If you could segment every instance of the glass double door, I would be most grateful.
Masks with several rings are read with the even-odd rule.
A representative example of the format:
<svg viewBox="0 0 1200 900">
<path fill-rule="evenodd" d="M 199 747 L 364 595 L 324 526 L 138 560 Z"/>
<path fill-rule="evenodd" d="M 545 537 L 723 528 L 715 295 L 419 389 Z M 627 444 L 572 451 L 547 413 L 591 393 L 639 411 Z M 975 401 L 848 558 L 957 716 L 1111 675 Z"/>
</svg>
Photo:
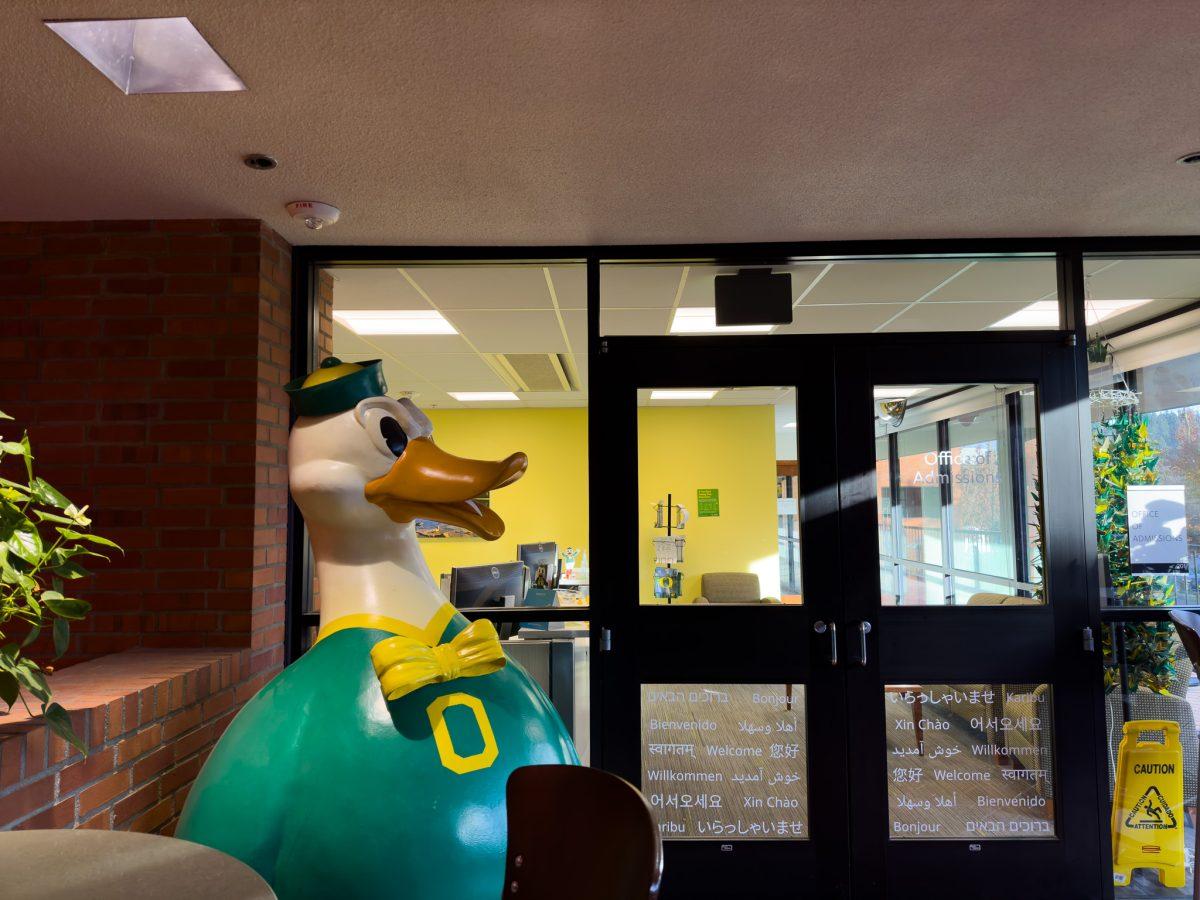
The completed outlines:
<svg viewBox="0 0 1200 900">
<path fill-rule="evenodd" d="M 608 339 L 593 395 L 593 451 L 604 459 L 593 471 L 595 571 L 601 736 L 599 764 L 639 785 L 655 814 L 667 850 L 663 897 L 1097 897 L 1106 892 L 1103 759 L 1096 736 L 1101 714 L 1094 597 L 1089 599 L 1080 429 L 1071 351 L 1052 341 L 941 343 L 890 339 Z"/>
</svg>

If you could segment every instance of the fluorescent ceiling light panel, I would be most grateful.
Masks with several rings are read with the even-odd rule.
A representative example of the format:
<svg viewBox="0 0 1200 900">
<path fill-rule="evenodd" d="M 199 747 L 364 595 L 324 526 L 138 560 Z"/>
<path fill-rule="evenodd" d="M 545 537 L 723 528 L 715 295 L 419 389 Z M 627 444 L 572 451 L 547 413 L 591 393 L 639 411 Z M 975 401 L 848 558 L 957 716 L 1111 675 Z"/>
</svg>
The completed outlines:
<svg viewBox="0 0 1200 900">
<path fill-rule="evenodd" d="M 1057 301 L 1038 301 L 994 323 L 990 328 L 1060 328 L 1059 305 Z M 1092 326 L 1151 302 L 1151 298 L 1138 299 L 1088 300 L 1085 304 L 1087 325 Z"/>
<path fill-rule="evenodd" d="M 797 422 L 789 422 L 784 425 L 783 428 L 793 429 L 797 427 Z"/>
<path fill-rule="evenodd" d="M 925 386 L 884 386 L 874 388 L 873 395 L 875 399 L 898 399 L 911 397 L 925 390 Z"/>
<path fill-rule="evenodd" d="M 518 401 L 519 399 L 515 393 L 507 391 L 498 391 L 494 392 L 449 392 L 449 395 L 456 400 L 462 402 L 509 402 Z"/>
<path fill-rule="evenodd" d="M 650 400 L 711 400 L 720 389 L 659 389 L 651 390 Z"/>
<path fill-rule="evenodd" d="M 671 334 L 738 333 L 763 333 L 772 331 L 773 325 L 717 326 L 715 319 L 715 307 L 680 307 L 675 310 L 669 330 Z"/>
<path fill-rule="evenodd" d="M 246 86 L 186 17 L 50 21 L 45 23 L 126 94 L 244 91 Z"/>
<path fill-rule="evenodd" d="M 450 335 L 458 333 L 452 324 L 437 310 L 341 310 L 333 312 L 333 319 L 359 335 Z"/>
</svg>

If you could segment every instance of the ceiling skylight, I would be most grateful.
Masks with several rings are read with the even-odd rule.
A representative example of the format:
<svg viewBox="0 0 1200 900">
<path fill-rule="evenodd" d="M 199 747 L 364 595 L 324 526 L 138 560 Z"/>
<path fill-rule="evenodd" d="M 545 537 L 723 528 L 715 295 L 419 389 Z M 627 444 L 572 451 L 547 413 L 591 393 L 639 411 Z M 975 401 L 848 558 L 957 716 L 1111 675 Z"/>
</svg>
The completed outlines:
<svg viewBox="0 0 1200 900">
<path fill-rule="evenodd" d="M 437 310 L 334 310 L 333 319 L 359 335 L 449 335 L 458 333 L 452 324 Z"/>
<path fill-rule="evenodd" d="M 650 400 L 709 400 L 713 398 L 719 389 L 657 389 L 651 391 Z"/>
<path fill-rule="evenodd" d="M 1045 328 L 1052 329 L 1061 327 L 1058 301 L 1050 301 L 1038 301 L 994 323 L 990 328 Z M 1113 299 L 1111 300 L 1087 300 L 1086 305 L 1086 325 L 1091 326 L 1120 314 L 1130 311 L 1152 301 L 1148 299 Z"/>
<path fill-rule="evenodd" d="M 449 395 L 456 400 L 462 402 L 509 402 L 518 401 L 519 399 L 515 393 L 506 391 L 500 391 L 488 392 L 449 392 Z"/>
<path fill-rule="evenodd" d="M 883 386 L 874 388 L 873 395 L 875 399 L 899 399 L 911 397 L 925 390 L 925 386 Z"/>
<path fill-rule="evenodd" d="M 239 91 L 246 90 L 246 86 L 186 17 L 50 21 L 45 23 L 126 94 Z"/>
<path fill-rule="evenodd" d="M 734 333 L 761 333 L 770 332 L 774 325 L 717 326 L 715 319 L 715 307 L 680 307 L 675 310 L 669 330 L 671 334 Z"/>
</svg>

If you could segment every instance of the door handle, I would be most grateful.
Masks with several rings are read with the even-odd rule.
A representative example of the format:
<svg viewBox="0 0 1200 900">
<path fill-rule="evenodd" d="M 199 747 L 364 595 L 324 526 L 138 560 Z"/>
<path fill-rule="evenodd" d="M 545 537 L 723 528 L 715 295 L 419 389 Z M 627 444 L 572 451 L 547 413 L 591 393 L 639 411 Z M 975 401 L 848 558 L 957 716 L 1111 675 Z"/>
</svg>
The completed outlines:
<svg viewBox="0 0 1200 900">
<path fill-rule="evenodd" d="M 871 633 L 872 627 L 871 622 L 863 620 L 857 623 L 856 627 L 859 638 L 859 657 L 855 662 L 862 667 L 866 667 L 868 663 L 867 634 Z"/>
<path fill-rule="evenodd" d="M 828 632 L 830 636 L 830 648 L 828 658 L 829 666 L 838 666 L 837 625 L 833 622 L 826 623 L 824 620 L 819 620 L 813 624 L 814 631 L 818 634 L 824 634 Z"/>
</svg>

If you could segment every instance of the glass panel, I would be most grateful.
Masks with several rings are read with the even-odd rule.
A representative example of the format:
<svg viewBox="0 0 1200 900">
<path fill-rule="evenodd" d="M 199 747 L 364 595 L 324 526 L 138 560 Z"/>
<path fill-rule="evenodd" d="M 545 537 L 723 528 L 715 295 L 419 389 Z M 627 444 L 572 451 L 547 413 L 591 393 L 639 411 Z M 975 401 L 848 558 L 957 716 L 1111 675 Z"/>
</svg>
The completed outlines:
<svg viewBox="0 0 1200 900">
<path fill-rule="evenodd" d="M 776 334 L 960 331 L 1060 328 L 1055 259 L 1029 256 L 1018 258 L 993 258 L 796 260 L 773 268 L 718 265 L 700 261 L 605 262 L 601 267 L 601 335 Z M 717 291 L 723 298 L 722 308 L 748 324 L 716 325 Z M 782 303 L 781 315 L 750 317 L 751 310 Z M 754 274 L 738 280 L 738 272 Z"/>
<path fill-rule="evenodd" d="M 1200 605 L 1200 369 L 1200 310 L 1195 299 L 1200 296 L 1200 259 L 1144 259 L 1128 258 L 1085 260 L 1092 439 L 1099 561 L 1106 603 L 1122 606 Z"/>
<path fill-rule="evenodd" d="M 318 355 L 355 363 L 380 360 L 388 397 L 411 400 L 429 420 L 434 442 L 449 454 L 485 461 L 501 460 L 522 451 L 529 461 L 523 476 L 509 485 L 489 484 L 485 473 L 471 481 L 480 492 L 460 505 L 418 501 L 405 511 L 413 525 L 408 539 L 415 540 L 431 576 L 451 602 L 461 608 L 504 606 L 587 606 L 589 599 L 586 281 L 583 265 L 564 263 L 398 263 L 386 266 L 330 267 L 317 273 Z M 320 574 L 331 550 L 315 548 L 314 611 L 320 611 Z M 504 536 L 490 541 L 486 521 L 500 518 Z M 363 477 L 377 477 L 388 471 L 389 459 Z M 479 510 L 462 512 L 468 502 Z"/>
<path fill-rule="evenodd" d="M 663 838 L 682 840 L 803 840 L 809 837 L 808 813 L 805 685 L 796 684 L 643 684 L 641 690 L 642 756 L 642 789 L 654 812 Z"/>
<path fill-rule="evenodd" d="M 544 691 L 558 712 L 572 738 L 581 761 L 585 765 L 590 765 L 590 652 L 586 622 L 573 623 L 541 622 L 534 621 L 506 627 L 498 624 L 506 654 L 525 669 Z"/>
<path fill-rule="evenodd" d="M 1197 803 L 1198 727 L 1200 716 L 1200 681 L 1172 622 L 1106 623 L 1103 633 L 1106 727 L 1105 751 L 1108 762 L 1109 794 L 1118 810 L 1108 828 L 1118 825 L 1117 847 L 1123 864 L 1133 863 L 1127 886 L 1121 887 L 1118 896 L 1136 898 L 1191 896 L 1194 865 L 1192 854 Z M 1175 723 L 1179 735 L 1170 743 L 1179 747 L 1168 757 L 1138 758 L 1128 751 L 1123 761 L 1120 752 L 1125 723 L 1134 721 Z M 1150 865 L 1169 861 L 1178 854 L 1185 861 L 1184 882 L 1174 887 L 1165 886 Z M 1163 730 L 1136 731 L 1139 738 L 1152 744 L 1166 739 Z M 1154 787 L 1155 810 L 1148 810 L 1137 802 Z M 1125 774 L 1120 797 L 1116 797 L 1118 773 Z M 1159 848 L 1143 854 L 1142 847 Z M 1134 765 L 1150 764 L 1136 771 Z M 1150 745 L 1151 754 L 1160 748 Z"/>
<path fill-rule="evenodd" d="M 891 839 L 1042 839 L 1055 837 L 1051 688 L 1044 684 L 895 684 L 884 686 L 884 714 L 886 733 Z"/>
<path fill-rule="evenodd" d="M 875 388 L 876 467 L 881 601 L 884 605 L 1016 605 L 1044 603 L 1041 574 L 1038 428 L 1036 394 L 1031 385 L 883 385 Z"/>
<path fill-rule="evenodd" d="M 638 424 L 640 599 L 641 604 L 799 604 L 803 602 L 798 504 L 795 389 L 784 387 L 712 387 L 682 389 L 643 389 L 638 392 Z"/>
</svg>

